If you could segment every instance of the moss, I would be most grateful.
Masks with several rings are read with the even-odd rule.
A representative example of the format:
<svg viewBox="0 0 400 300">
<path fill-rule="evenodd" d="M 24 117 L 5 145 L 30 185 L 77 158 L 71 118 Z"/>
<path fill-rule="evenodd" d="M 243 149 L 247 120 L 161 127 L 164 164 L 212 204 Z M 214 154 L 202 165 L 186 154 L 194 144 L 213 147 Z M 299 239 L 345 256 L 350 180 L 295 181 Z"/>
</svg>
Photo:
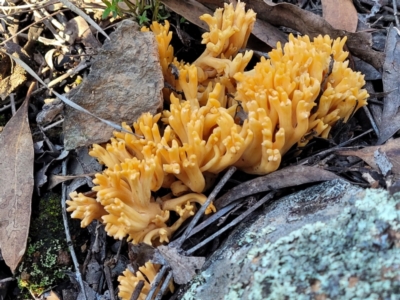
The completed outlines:
<svg viewBox="0 0 400 300">
<path fill-rule="evenodd" d="M 400 251 L 398 242 L 400 221 L 400 211 L 395 208 L 400 199 L 400 193 L 391 198 L 385 190 L 366 190 L 361 197 L 353 197 L 340 215 L 333 221 L 325 223 L 319 222 L 306 225 L 273 243 L 267 243 L 259 242 L 248 254 L 246 260 L 259 262 L 252 266 L 254 277 L 250 285 L 246 287 L 244 298 L 249 299 L 311 299 L 315 298 L 326 299 L 400 299 Z M 235 294 L 240 298 L 245 290 L 231 287 L 226 298 L 233 299 Z"/>
<path fill-rule="evenodd" d="M 21 294 L 19 298 L 24 298 L 28 293 L 36 296 L 39 295 L 49 288 L 55 285 L 67 276 L 65 271 L 69 269 L 69 254 L 67 254 L 67 245 L 65 241 L 64 229 L 62 221 L 61 204 L 59 195 L 50 193 L 39 199 L 38 207 L 31 221 L 31 225 L 27 249 L 23 261 L 19 267 L 17 276 L 19 287 L 26 291 Z"/>
</svg>

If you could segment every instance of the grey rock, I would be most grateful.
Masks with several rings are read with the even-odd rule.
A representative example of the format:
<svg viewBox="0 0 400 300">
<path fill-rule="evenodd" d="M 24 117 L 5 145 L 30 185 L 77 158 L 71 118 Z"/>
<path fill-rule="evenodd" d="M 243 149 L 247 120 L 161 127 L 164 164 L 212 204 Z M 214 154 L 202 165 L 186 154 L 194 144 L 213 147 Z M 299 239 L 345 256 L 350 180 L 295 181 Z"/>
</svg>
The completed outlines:
<svg viewBox="0 0 400 300">
<path fill-rule="evenodd" d="M 91 71 L 81 85 L 69 93 L 68 98 L 99 117 L 117 123 L 126 122 L 130 125 L 144 112 L 155 113 L 162 108 L 162 96 L 161 92 L 164 85 L 164 81 L 159 61 L 157 44 L 152 33 L 138 32 L 136 22 L 124 20 L 115 32 L 110 35 L 111 40 L 105 42 L 102 49 L 93 62 Z M 69 150 L 95 143 L 100 143 L 108 141 L 112 135 L 113 129 L 95 118 L 66 106 L 64 126 L 64 143 L 65 149 Z"/>
<path fill-rule="evenodd" d="M 274 299 L 400 299 L 400 192 L 391 197 L 387 191 L 370 189 L 364 190 L 341 180 L 332 180 L 280 199 L 266 209 L 258 216 L 238 227 L 228 238 L 222 247 L 207 261 L 201 273 L 194 278 L 182 299 Z"/>
</svg>

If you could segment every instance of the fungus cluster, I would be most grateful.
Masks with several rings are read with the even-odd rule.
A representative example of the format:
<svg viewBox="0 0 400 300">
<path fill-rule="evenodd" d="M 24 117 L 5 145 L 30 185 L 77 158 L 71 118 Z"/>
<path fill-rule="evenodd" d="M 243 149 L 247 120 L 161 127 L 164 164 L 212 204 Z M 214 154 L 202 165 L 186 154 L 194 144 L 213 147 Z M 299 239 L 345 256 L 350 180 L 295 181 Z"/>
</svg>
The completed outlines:
<svg viewBox="0 0 400 300">
<path fill-rule="evenodd" d="M 96 198 L 91 198 L 79 193 L 72 193 L 68 202 L 72 217 L 82 219 L 81 226 L 85 227 L 94 219 L 104 222 L 107 233 L 117 239 L 127 238 L 134 243 L 144 242 L 154 246 L 167 242 L 176 229 L 196 211 L 196 203 L 203 204 L 207 197 L 202 194 L 211 178 L 232 165 L 252 174 L 265 174 L 275 171 L 279 166 L 283 155 L 295 144 L 303 147 L 312 136 L 328 137 L 331 128 L 339 118 L 345 121 L 359 108 L 366 104 L 367 92 L 362 87 L 365 83 L 363 75 L 348 68 L 347 53 L 342 49 L 347 38 L 332 40 L 327 36 L 320 36 L 311 41 L 308 36 L 296 38 L 290 34 L 288 43 L 270 52 L 269 59 L 262 58 L 253 70 L 245 71 L 246 67 L 252 57 L 252 51 L 237 53 L 245 47 L 255 20 L 255 13 L 251 10 L 245 11 L 244 4 L 239 2 L 235 8 L 230 4 L 216 10 L 213 16 L 204 14 L 201 18 L 209 25 L 209 32 L 204 34 L 202 43 L 206 45 L 204 53 L 192 64 L 178 61 L 170 44 L 172 37 L 167 20 L 164 25 L 155 22 L 141 31 L 152 31 L 158 43 L 160 62 L 165 80 L 170 87 L 163 90 L 165 99 L 170 105 L 169 109 L 154 116 L 146 112 L 133 125 L 133 130 L 126 124 L 122 124 L 125 129 L 135 134 L 116 132 L 107 146 L 93 145 L 90 154 L 104 164 L 106 169 L 94 179 Z M 125 272 L 119 279 L 124 287 L 119 294 L 124 299 L 129 299 L 126 278 L 134 276 Z M 154 195 L 161 187 L 172 190 L 169 195 L 157 199 Z M 171 224 L 170 218 L 171 212 L 177 214 L 177 220 Z M 211 204 L 206 213 L 211 213 L 215 209 Z M 238 110 L 242 110 L 243 118 L 237 118 Z M 179 74 L 172 74 L 171 68 L 177 69 Z M 132 282 L 129 292 L 135 288 Z"/>
<path fill-rule="evenodd" d="M 137 299 L 141 300 L 145 300 L 147 295 L 150 290 L 150 286 L 158 272 L 161 266 L 148 262 L 143 266 L 139 267 L 139 270 L 135 273 L 134 273 L 128 269 L 123 272 L 123 276 L 119 276 L 118 280 L 120 281 L 119 291 L 119 297 L 122 299 L 131 299 L 131 296 L 137 285 L 139 281 L 143 281 L 144 285 Z M 174 287 L 171 282 L 168 289 L 172 292 L 174 291 Z"/>
</svg>

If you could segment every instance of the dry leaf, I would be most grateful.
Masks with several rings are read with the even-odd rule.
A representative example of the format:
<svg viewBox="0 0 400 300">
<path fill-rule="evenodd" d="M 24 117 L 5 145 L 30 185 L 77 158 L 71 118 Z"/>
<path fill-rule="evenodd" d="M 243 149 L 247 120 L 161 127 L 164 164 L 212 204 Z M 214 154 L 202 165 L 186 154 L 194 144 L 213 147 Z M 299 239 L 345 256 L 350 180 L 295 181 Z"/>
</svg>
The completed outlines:
<svg viewBox="0 0 400 300">
<path fill-rule="evenodd" d="M 175 283 L 180 284 L 185 284 L 191 280 L 196 274 L 195 270 L 200 269 L 203 265 L 205 261 L 205 257 L 192 257 L 184 256 L 179 254 L 176 248 L 165 246 L 160 246 L 157 248 L 170 266 L 172 270 L 173 276 Z"/>
<path fill-rule="evenodd" d="M 322 0 L 323 18 L 331 25 L 336 29 L 340 29 L 345 30 L 349 32 L 356 32 L 358 20 L 357 12 L 352 1 L 353 0 Z"/>
<path fill-rule="evenodd" d="M 338 151 L 337 154 L 341 155 L 350 156 L 356 156 L 363 160 L 370 166 L 380 173 L 381 170 L 379 166 L 382 167 L 381 158 L 379 158 L 377 163 L 376 152 L 377 151 L 381 152 L 379 153 L 384 153 L 387 159 L 392 164 L 391 171 L 396 175 L 400 175 L 400 138 L 388 141 L 385 145 L 377 146 L 372 146 L 357 150 L 342 151 Z"/>
<path fill-rule="evenodd" d="M 28 101 L 25 101 L 16 113 L 6 125 L 0 137 L 0 226 L 0 246 L 4 260 L 13 273 L 25 252 L 29 229 L 31 210 L 31 200 L 34 182 L 33 173 L 34 148 L 28 120 Z"/>
<path fill-rule="evenodd" d="M 387 35 L 386 46 L 385 50 L 386 56 L 383 68 L 384 71 L 382 75 L 383 87 L 385 92 L 396 90 L 396 92 L 390 93 L 384 97 L 384 104 L 381 119 L 382 121 L 378 124 L 380 135 L 377 144 L 382 144 L 390 138 L 400 129 L 400 115 L 399 111 L 400 105 L 400 97 L 398 91 L 400 84 L 399 70 L 400 68 L 400 37 L 395 28 L 391 27 Z"/>
<path fill-rule="evenodd" d="M 279 170 L 267 175 L 258 177 L 252 180 L 243 183 L 235 187 L 214 202 L 214 204 L 218 210 L 238 199 L 251 195 L 262 192 L 289 187 L 296 186 L 303 184 L 337 179 L 341 178 L 340 177 L 328 171 L 319 168 L 307 166 L 303 166 L 292 166 Z"/>
</svg>

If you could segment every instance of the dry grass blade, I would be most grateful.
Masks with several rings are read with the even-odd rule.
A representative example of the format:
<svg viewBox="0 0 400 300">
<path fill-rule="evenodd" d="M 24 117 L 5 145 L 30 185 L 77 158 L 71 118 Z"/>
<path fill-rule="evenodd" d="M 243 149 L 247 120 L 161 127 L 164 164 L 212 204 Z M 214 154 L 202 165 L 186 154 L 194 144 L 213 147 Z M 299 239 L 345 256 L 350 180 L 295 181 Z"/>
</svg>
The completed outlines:
<svg viewBox="0 0 400 300">
<path fill-rule="evenodd" d="M 64 5 L 74 12 L 80 16 L 87 22 L 91 25 L 97 30 L 101 33 L 108 39 L 110 39 L 109 37 L 97 23 L 92 20 L 89 16 L 77 7 L 74 4 L 67 0 L 60 0 Z"/>
<path fill-rule="evenodd" d="M 29 229 L 31 210 L 31 200 L 34 183 L 33 170 L 34 152 L 33 143 L 28 118 L 28 109 L 29 97 L 33 83 L 28 92 L 27 98 L 17 112 L 6 125 L 0 137 L 0 227 L 0 246 L 4 260 L 13 273 L 25 252 Z"/>
<path fill-rule="evenodd" d="M 101 118 L 97 116 L 70 100 L 66 97 L 54 91 L 52 91 L 58 98 L 68 105 L 77 110 L 90 115 L 96 118 L 102 122 L 108 125 L 117 130 L 127 133 L 132 134 L 132 132 L 130 132 L 123 128 L 123 127 L 112 122 Z M 46 87 L 47 88 L 49 88 L 39 76 L 24 62 L 14 54 L 5 52 L 5 53 L 25 70 L 40 83 Z"/>
</svg>

